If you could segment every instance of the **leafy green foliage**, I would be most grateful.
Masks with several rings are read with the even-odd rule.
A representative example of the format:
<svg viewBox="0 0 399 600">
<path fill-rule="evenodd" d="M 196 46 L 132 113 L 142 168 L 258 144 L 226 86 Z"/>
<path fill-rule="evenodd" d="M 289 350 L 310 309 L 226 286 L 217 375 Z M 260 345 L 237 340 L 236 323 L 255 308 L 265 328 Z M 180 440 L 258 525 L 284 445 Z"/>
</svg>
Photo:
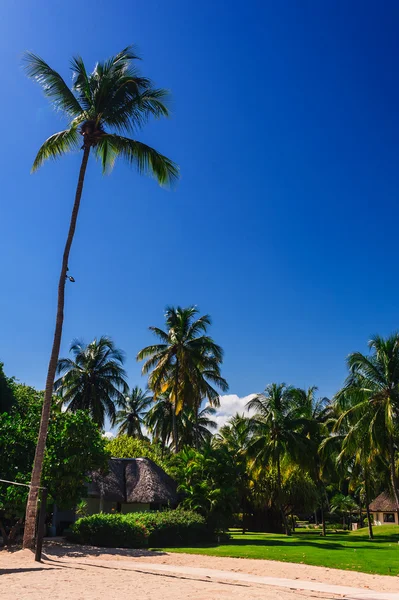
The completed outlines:
<svg viewBox="0 0 399 600">
<path fill-rule="evenodd" d="M 106 467 L 108 455 L 102 436 L 86 412 L 80 411 L 74 414 L 59 412 L 55 407 L 50 420 L 47 446 L 45 455 L 42 485 L 49 489 L 49 501 L 54 500 L 59 506 L 72 508 L 84 493 L 87 471 Z M 11 412 L 0 415 L 0 440 L 1 474 L 3 479 L 29 484 L 37 437 L 44 394 L 28 386 L 16 384 L 14 388 L 16 403 Z M 27 495 L 27 488 L 0 483 L 0 510 L 3 515 L 21 517 L 24 513 Z"/>
<path fill-rule="evenodd" d="M 154 88 L 150 80 L 139 75 L 135 65 L 139 57 L 132 47 L 127 47 L 115 56 L 105 61 L 98 62 L 92 72 L 88 72 L 82 59 L 76 56 L 72 61 L 73 83 L 70 89 L 59 73 L 54 70 L 40 57 L 30 52 L 25 53 L 24 64 L 26 74 L 40 85 L 53 106 L 67 117 L 69 123 L 66 129 L 51 136 L 43 143 L 35 159 L 32 171 L 37 170 L 47 159 L 55 159 L 68 152 L 79 149 L 82 145 L 86 148 L 93 148 L 97 158 L 101 162 L 104 173 L 111 170 L 117 157 L 121 157 L 137 168 L 139 172 L 152 174 L 161 185 L 171 183 L 178 177 L 178 168 L 172 161 L 149 146 L 129 137 L 124 134 L 136 132 L 152 117 L 158 118 L 169 116 L 166 104 L 167 94 L 165 90 Z"/>
<path fill-rule="evenodd" d="M 151 512 L 120 514 L 97 514 L 79 519 L 73 526 L 68 538 L 77 543 L 111 547 L 140 548 L 146 546 L 159 546 L 164 545 L 179 546 L 187 544 L 202 543 L 212 540 L 212 532 L 205 523 L 205 519 L 195 512 L 180 510 L 169 510 L 161 512 Z"/>
<path fill-rule="evenodd" d="M 74 524 L 71 532 L 67 536 L 69 540 L 77 543 L 97 546 L 123 548 L 141 548 L 148 545 L 148 532 L 144 525 L 127 518 L 127 515 L 102 513 L 80 518 Z"/>
<path fill-rule="evenodd" d="M 111 456 L 115 458 L 148 458 L 152 460 L 157 464 L 163 468 L 166 472 L 170 473 L 170 463 L 169 458 L 170 454 L 168 450 L 164 451 L 158 444 L 149 442 L 148 440 L 144 439 L 135 438 L 128 435 L 120 435 L 113 439 L 107 441 L 106 447 Z"/>
<path fill-rule="evenodd" d="M 216 412 L 214 408 L 208 405 L 198 411 L 197 408 L 185 405 L 178 415 L 174 415 L 174 405 L 171 401 L 167 393 L 158 397 L 154 404 L 147 413 L 145 419 L 145 424 L 152 435 L 154 440 L 161 444 L 163 448 L 168 444 L 173 435 L 173 420 L 176 419 L 177 425 L 177 429 L 181 446 L 194 446 L 200 448 L 211 441 L 212 435 L 211 430 L 217 427 L 216 422 L 211 418 Z"/>
<path fill-rule="evenodd" d="M 105 416 L 109 417 L 111 422 L 115 422 L 116 412 L 115 405 L 124 406 L 128 387 L 126 381 L 126 374 L 123 368 L 124 355 L 122 351 L 116 348 L 114 343 L 108 336 L 103 336 L 86 345 L 82 341 L 76 340 L 72 343 L 70 350 L 74 356 L 74 360 L 67 358 L 62 358 L 58 361 L 57 374 L 64 374 L 54 383 L 54 389 L 61 397 L 63 403 L 69 411 L 88 410 L 93 419 L 100 428 L 104 428 Z"/>
<path fill-rule="evenodd" d="M 158 547 L 167 545 L 176 546 L 208 542 L 212 540 L 213 536 L 212 531 L 207 525 L 205 519 L 195 511 L 178 509 L 176 510 L 168 510 L 160 512 L 154 512 L 132 513 L 127 516 L 130 522 L 139 523 L 145 526 L 149 534 L 148 541 L 149 546 Z"/>
<path fill-rule="evenodd" d="M 130 390 L 125 398 L 121 408 L 117 413 L 115 422 L 119 427 L 118 434 L 126 434 L 130 436 L 136 435 L 141 438 L 143 438 L 142 430 L 141 428 L 144 422 L 144 417 L 150 406 L 153 402 L 153 398 L 148 390 L 142 390 L 140 387 L 136 386 Z"/>
<path fill-rule="evenodd" d="M 190 448 L 185 448 L 176 456 L 172 472 L 179 485 L 178 490 L 183 493 L 182 507 L 197 511 L 205 517 L 210 525 L 216 528 L 223 529 L 228 527 L 233 512 L 237 510 L 239 497 L 236 482 L 238 473 L 236 465 L 230 453 L 224 448 L 214 448 L 207 446 L 201 452 Z"/>
<path fill-rule="evenodd" d="M 13 385 L 13 379 L 6 377 L 3 369 L 4 365 L 1 361 L 0 363 L 0 413 L 4 412 L 8 412 L 11 408 L 14 402 Z"/>
</svg>

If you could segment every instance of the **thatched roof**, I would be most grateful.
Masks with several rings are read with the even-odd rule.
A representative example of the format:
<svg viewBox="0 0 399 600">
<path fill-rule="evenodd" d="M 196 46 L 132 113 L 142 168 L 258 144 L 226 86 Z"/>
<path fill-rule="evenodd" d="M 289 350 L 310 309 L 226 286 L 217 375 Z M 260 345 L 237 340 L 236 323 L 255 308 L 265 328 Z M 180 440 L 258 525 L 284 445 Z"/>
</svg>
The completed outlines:
<svg viewBox="0 0 399 600">
<path fill-rule="evenodd" d="M 377 498 L 373 500 L 369 506 L 369 510 L 372 512 L 397 512 L 396 504 L 393 497 L 389 493 L 385 491 L 380 494 Z"/>
<path fill-rule="evenodd" d="M 102 492 L 104 500 L 122 503 L 145 503 L 176 504 L 178 499 L 176 490 L 177 484 L 165 471 L 148 458 L 122 459 L 111 458 L 109 462 L 109 472 L 104 476 L 98 471 L 91 474 L 91 482 L 88 487 L 88 496 L 93 497 L 100 497 Z"/>
</svg>

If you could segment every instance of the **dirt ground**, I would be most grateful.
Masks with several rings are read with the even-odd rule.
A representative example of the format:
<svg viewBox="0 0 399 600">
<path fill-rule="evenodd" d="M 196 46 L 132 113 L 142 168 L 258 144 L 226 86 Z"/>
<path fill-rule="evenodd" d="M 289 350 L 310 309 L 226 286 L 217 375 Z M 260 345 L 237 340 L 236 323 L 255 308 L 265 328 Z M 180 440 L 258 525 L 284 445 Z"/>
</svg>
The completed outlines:
<svg viewBox="0 0 399 600">
<path fill-rule="evenodd" d="M 338 594 L 270 585 L 262 585 L 257 581 L 250 581 L 251 576 L 275 577 L 293 579 L 293 585 L 298 585 L 301 581 L 314 582 L 358 588 L 357 594 L 345 596 L 359 599 L 359 587 L 372 599 L 371 589 L 378 592 L 397 592 L 399 600 L 399 578 L 374 575 L 272 561 L 227 558 L 130 550 L 103 549 L 69 545 L 59 542 L 45 542 L 42 564 L 34 562 L 32 553 L 28 551 L 0 551 L 0 600 L 42 600 L 47 597 L 53 600 L 125 600 L 133 598 L 148 599 L 182 600 L 253 599 L 283 600 L 336 598 Z M 193 567 L 207 570 L 194 573 Z M 236 581 L 233 574 L 239 574 Z"/>
</svg>

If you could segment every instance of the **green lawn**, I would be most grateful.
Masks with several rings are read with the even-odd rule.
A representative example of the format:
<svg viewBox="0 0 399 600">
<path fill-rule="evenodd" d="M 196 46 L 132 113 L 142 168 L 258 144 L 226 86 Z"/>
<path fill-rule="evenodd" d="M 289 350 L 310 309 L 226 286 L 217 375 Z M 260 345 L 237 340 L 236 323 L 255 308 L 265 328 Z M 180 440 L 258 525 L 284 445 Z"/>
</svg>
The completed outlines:
<svg viewBox="0 0 399 600">
<path fill-rule="evenodd" d="M 316 531 L 299 531 L 290 537 L 276 534 L 270 534 L 248 533 L 244 535 L 233 531 L 230 541 L 221 545 L 207 546 L 202 546 L 191 548 L 164 548 L 168 551 L 217 556 L 259 559 L 266 559 L 307 564 L 386 575 L 399 575 L 399 526 L 381 526 L 375 528 L 375 540 L 369 541 L 367 529 L 363 529 L 356 532 L 344 533 L 329 533 L 326 538 L 320 537 L 320 533 Z"/>
</svg>

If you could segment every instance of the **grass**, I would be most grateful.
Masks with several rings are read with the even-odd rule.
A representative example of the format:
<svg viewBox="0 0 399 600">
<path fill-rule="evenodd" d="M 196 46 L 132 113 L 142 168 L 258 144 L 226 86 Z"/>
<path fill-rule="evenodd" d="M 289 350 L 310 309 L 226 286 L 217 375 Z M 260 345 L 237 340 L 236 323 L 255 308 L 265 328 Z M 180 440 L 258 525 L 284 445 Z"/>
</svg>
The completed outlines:
<svg viewBox="0 0 399 600">
<path fill-rule="evenodd" d="M 187 548 L 163 548 L 167 551 L 216 556 L 240 558 L 265 559 L 313 565 L 385 575 L 399 575 L 399 526 L 375 526 L 375 540 L 369 540 L 367 528 L 352 532 L 328 533 L 326 538 L 320 537 L 320 531 L 298 531 L 290 537 L 276 534 L 248 533 L 244 535 L 233 530 L 230 541 L 221 545 L 203 546 Z"/>
</svg>

